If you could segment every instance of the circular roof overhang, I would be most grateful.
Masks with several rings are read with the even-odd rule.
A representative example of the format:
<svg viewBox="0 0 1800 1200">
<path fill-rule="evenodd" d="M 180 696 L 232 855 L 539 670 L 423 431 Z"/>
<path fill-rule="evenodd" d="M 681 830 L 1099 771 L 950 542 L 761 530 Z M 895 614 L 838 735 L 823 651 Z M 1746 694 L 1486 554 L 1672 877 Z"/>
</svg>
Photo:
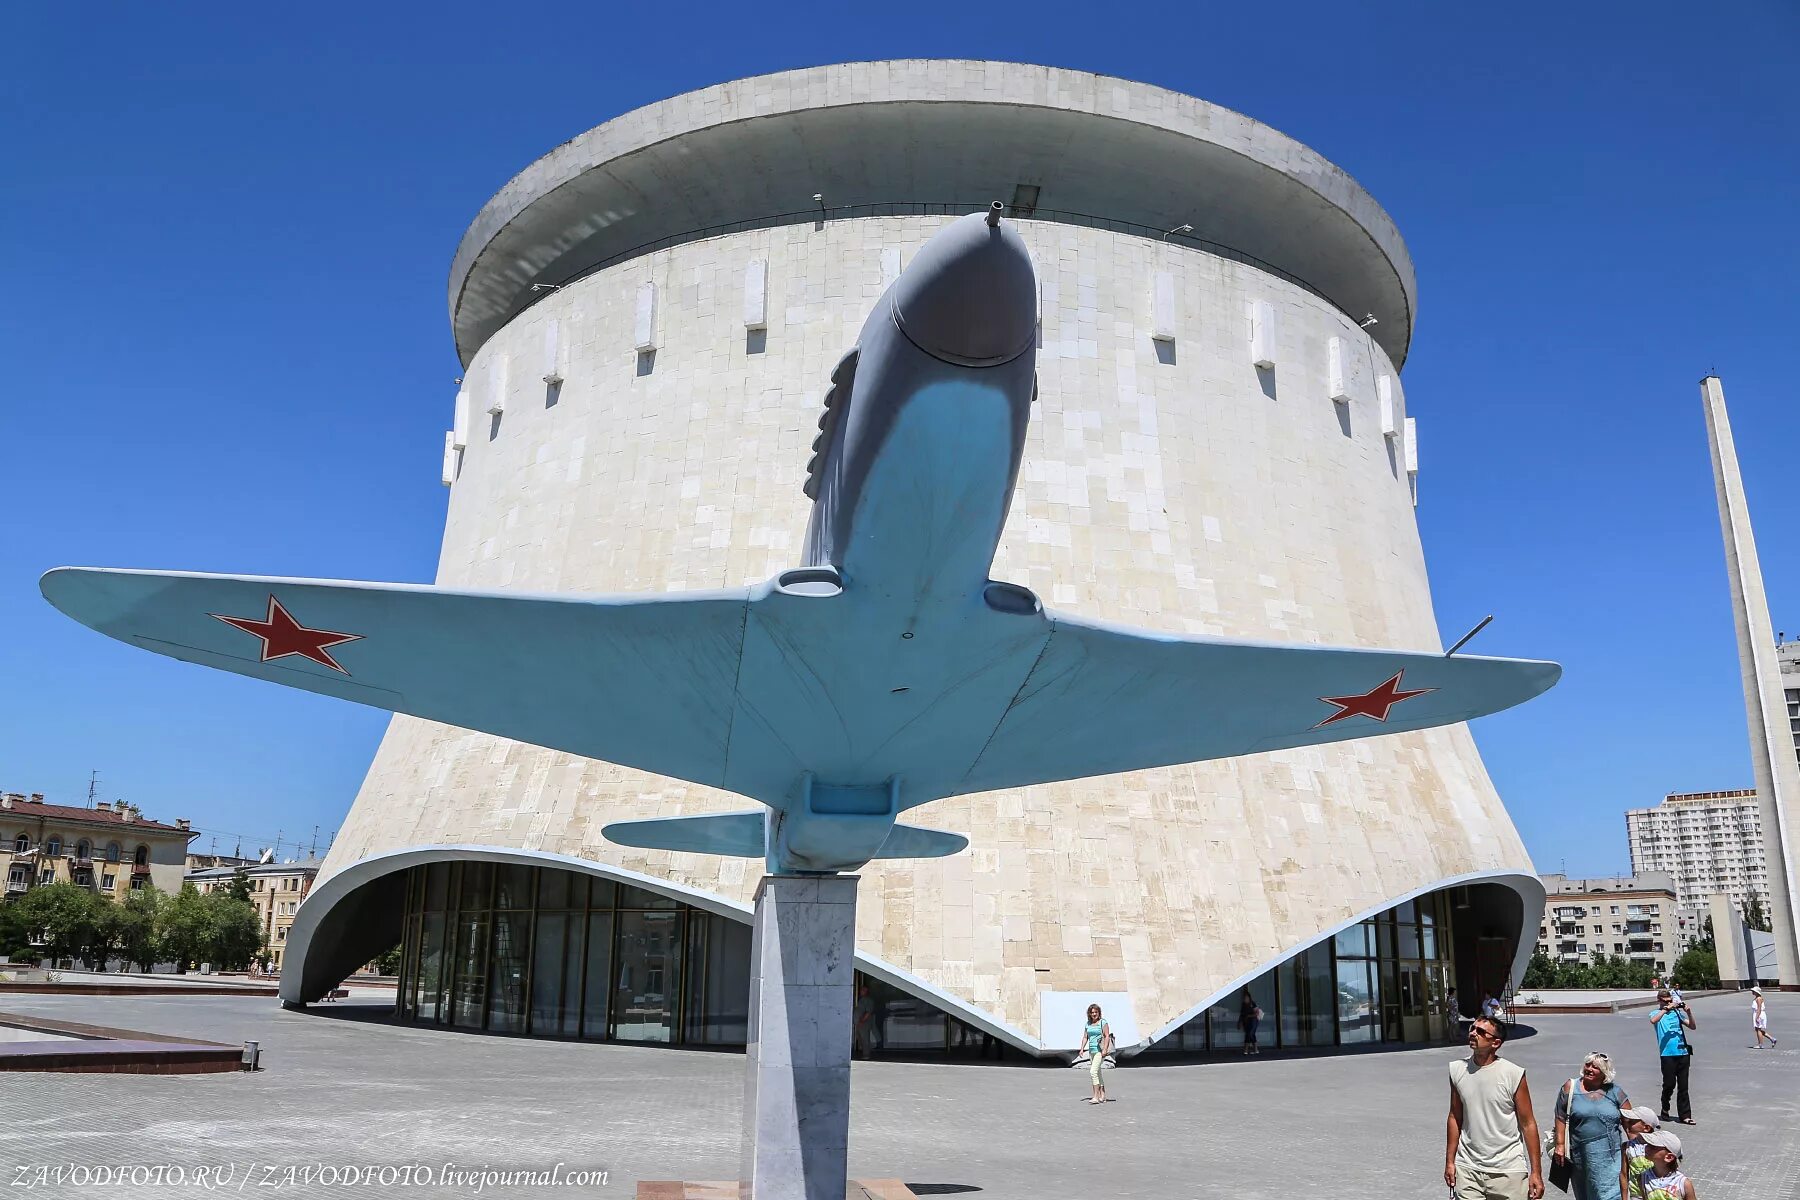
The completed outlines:
<svg viewBox="0 0 1800 1200">
<path fill-rule="evenodd" d="M 1411 259 L 1391 218 L 1353 178 L 1302 144 L 1241 114 L 1165 89 L 1083 72 L 1018 64 L 949 60 L 905 60 L 834 65 L 750 78 L 687 93 L 625 114 L 558 147 L 520 173 L 486 204 L 461 240 L 450 273 L 448 305 L 459 357 L 466 364 L 490 336 L 536 299 L 532 284 L 563 284 L 600 265 L 693 237 L 814 219 L 816 193 L 833 212 L 849 206 L 966 205 L 1031 198 L 1029 217 L 1161 232 L 1188 224 L 1201 249 L 1222 248 L 1306 286 L 1353 318 L 1378 317 L 1369 332 L 1398 367 L 1406 356 L 1417 302 Z"/>
</svg>

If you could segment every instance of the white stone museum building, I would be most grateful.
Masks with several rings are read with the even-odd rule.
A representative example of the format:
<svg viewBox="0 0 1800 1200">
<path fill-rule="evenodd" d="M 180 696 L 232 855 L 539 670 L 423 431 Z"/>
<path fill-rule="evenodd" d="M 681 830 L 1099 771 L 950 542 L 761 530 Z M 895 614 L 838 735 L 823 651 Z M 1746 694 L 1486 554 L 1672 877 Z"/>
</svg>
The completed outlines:
<svg viewBox="0 0 1800 1200">
<path fill-rule="evenodd" d="M 830 65 L 726 83 L 643 107 L 567 141 L 519 173 L 480 209 L 456 252 L 449 282 L 450 323 L 465 371 L 443 457 L 449 508 L 436 582 L 449 588 L 635 594 L 744 586 L 798 565 L 810 506 L 801 488 L 830 375 L 879 296 L 933 231 L 998 199 L 1033 253 L 1041 298 L 1038 395 L 1017 491 L 993 571 L 1065 611 L 1152 628 L 1256 640 L 1441 650 L 1415 516 L 1419 445 L 1401 379 L 1416 310 L 1414 270 L 1397 228 L 1368 192 L 1319 154 L 1251 118 L 1157 87 L 1070 70 L 994 62 L 902 61 Z M 1101 1002 L 1124 1047 L 1152 1053 L 1234 1046 L 1243 988 L 1265 1012 L 1263 1044 L 1326 1045 L 1441 1037 L 1452 987 L 1467 1010 L 1524 966 L 1545 894 L 1464 725 L 941 801 L 910 815 L 973 842 L 951 858 L 873 861 L 863 870 L 857 919 L 860 1043 L 871 1054 L 1047 1055 L 1074 1047 L 1081 1008 Z M 395 717 L 289 939 L 282 998 L 303 1004 L 397 941 L 405 946 L 398 1012 L 411 1021 L 542 1036 L 724 1045 L 744 1042 L 749 907 L 762 862 L 620 847 L 600 836 L 608 821 L 742 809 L 731 794 L 414 718 Z"/>
</svg>

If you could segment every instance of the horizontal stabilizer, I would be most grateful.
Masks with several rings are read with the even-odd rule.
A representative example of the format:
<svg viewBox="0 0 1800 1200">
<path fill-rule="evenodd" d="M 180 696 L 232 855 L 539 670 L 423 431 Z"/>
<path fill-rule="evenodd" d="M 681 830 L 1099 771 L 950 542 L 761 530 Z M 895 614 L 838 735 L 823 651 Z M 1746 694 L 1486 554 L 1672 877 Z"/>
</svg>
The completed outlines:
<svg viewBox="0 0 1800 1200">
<path fill-rule="evenodd" d="M 616 822 L 603 826 L 602 835 L 616 844 L 640 848 L 737 857 L 762 858 L 765 854 L 765 810 Z"/>
<path fill-rule="evenodd" d="M 184 661 L 711 786 L 723 784 L 748 590 L 623 597 L 475 593 L 413 585 L 66 568 L 45 574 L 41 591 L 60 610 L 111 637 Z"/>
<path fill-rule="evenodd" d="M 958 853 L 968 847 L 969 839 L 962 835 L 901 824 L 897 823 L 875 857 L 883 859 L 946 857 Z"/>
</svg>

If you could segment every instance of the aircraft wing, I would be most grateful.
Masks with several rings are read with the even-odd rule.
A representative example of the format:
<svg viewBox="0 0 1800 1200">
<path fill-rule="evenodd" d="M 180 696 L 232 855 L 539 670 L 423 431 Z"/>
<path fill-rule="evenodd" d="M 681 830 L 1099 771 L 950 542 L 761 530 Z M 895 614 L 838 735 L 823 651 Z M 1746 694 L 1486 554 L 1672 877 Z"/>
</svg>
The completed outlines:
<svg viewBox="0 0 1800 1200">
<path fill-rule="evenodd" d="M 678 593 L 652 597 L 551 597 L 450 591 L 428 586 L 65 568 L 44 575 L 41 591 L 58 609 L 109 636 L 177 659 L 712 786 L 722 784 L 749 591 Z"/>
<path fill-rule="evenodd" d="M 1518 704 L 1547 690 L 1561 675 L 1561 666 L 1549 662 L 1290 644 L 1264 644 L 1151 632 L 1052 614 L 1054 627 L 1046 648 L 958 791 L 993 790 L 1275 750 L 1459 723 Z"/>
</svg>

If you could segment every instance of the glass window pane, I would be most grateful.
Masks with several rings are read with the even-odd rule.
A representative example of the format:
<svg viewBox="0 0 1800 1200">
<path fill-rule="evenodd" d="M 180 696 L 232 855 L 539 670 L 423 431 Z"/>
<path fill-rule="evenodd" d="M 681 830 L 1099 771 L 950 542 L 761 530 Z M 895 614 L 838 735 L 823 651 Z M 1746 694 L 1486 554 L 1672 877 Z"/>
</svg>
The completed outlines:
<svg viewBox="0 0 1800 1200">
<path fill-rule="evenodd" d="M 945 1045 L 947 1031 L 945 1014 L 931 1005 L 880 980 L 870 979 L 875 1028 L 873 1049 L 877 1052 L 897 1052 L 939 1050 Z"/>
<path fill-rule="evenodd" d="M 583 990 L 582 1036 L 599 1040 L 608 1036 L 607 1002 L 611 988 L 612 936 L 613 917 L 609 914 L 596 913 L 588 915 Z"/>
<path fill-rule="evenodd" d="M 1421 942 L 1419 929 L 1415 921 L 1401 921 L 1398 926 L 1398 957 L 1405 959 L 1416 959 L 1421 957 Z"/>
<path fill-rule="evenodd" d="M 461 911 L 478 910 L 488 907 L 493 873 L 491 862 L 463 862 L 458 906 Z"/>
<path fill-rule="evenodd" d="M 590 878 L 591 892 L 589 903 L 593 909 L 611 909 L 617 906 L 618 894 L 618 886 L 615 881 L 595 876 Z"/>
<path fill-rule="evenodd" d="M 1332 970 L 1332 956 L 1322 944 L 1307 951 L 1307 998 L 1301 1009 L 1305 1014 L 1305 1024 L 1301 1025 L 1305 1045 L 1332 1045 L 1337 1039 L 1337 975 Z"/>
<path fill-rule="evenodd" d="M 1278 985 L 1277 1009 L 1279 1018 L 1268 1031 L 1272 1036 L 1267 1041 L 1274 1042 L 1277 1035 L 1281 1046 L 1296 1046 L 1304 1044 L 1304 1018 L 1302 1007 L 1305 991 L 1307 952 L 1300 952 L 1277 967 Z"/>
<path fill-rule="evenodd" d="M 494 895 L 494 908 L 499 909 L 522 909 L 531 907 L 532 885 L 532 867 L 518 864 L 500 864 L 496 872 Z"/>
<path fill-rule="evenodd" d="M 1373 952 L 1370 943 L 1370 931 L 1367 923 L 1358 923 L 1340 932 L 1336 937 L 1336 952 L 1341 957 L 1367 957 Z"/>
<path fill-rule="evenodd" d="M 1437 959 L 1439 942 L 1438 931 L 1435 925 L 1422 926 L 1421 933 L 1421 957 L 1428 959 Z"/>
<path fill-rule="evenodd" d="M 1361 960 L 1342 960 L 1337 963 L 1336 982 L 1339 1037 L 1342 1044 L 1352 1044 L 1375 1041 L 1378 1037 L 1378 1022 L 1369 982 L 1369 963 Z"/>
<path fill-rule="evenodd" d="M 530 914 L 520 912 L 503 912 L 495 915 L 492 923 L 493 939 L 490 957 L 487 1022 L 486 1029 L 497 1032 L 525 1032 L 525 986 Z"/>
<path fill-rule="evenodd" d="M 482 1024 L 482 1005 L 486 990 L 485 960 L 489 919 L 484 912 L 468 916 L 459 916 L 457 926 L 457 945 L 454 960 L 454 981 L 452 987 L 452 1023 L 460 1027 L 480 1029 Z"/>
<path fill-rule="evenodd" d="M 426 867 L 426 886 L 424 906 L 426 911 L 441 912 L 445 909 L 447 896 L 449 864 L 444 862 L 433 862 Z"/>
<path fill-rule="evenodd" d="M 679 994 L 681 948 L 681 911 L 644 912 L 621 911 L 618 917 L 617 956 L 611 1015 L 612 1035 L 617 1040 L 660 1043 L 673 1041 L 676 999 Z"/>
<path fill-rule="evenodd" d="M 437 1021 L 442 1019 L 442 993 L 444 986 L 444 962 L 445 956 L 444 933 L 445 916 L 441 913 L 429 913 L 423 917 L 420 947 L 420 959 L 416 977 L 416 992 L 415 1009 L 417 1019 L 423 1021 Z"/>
<path fill-rule="evenodd" d="M 533 946 L 530 997 L 530 1032 L 536 1035 L 556 1035 L 564 1032 L 564 1018 L 562 1002 L 567 953 L 566 938 L 568 918 L 563 912 L 538 913 Z"/>
<path fill-rule="evenodd" d="M 1275 973 L 1271 971 L 1263 974 L 1248 985 L 1224 996 L 1207 1011 L 1212 1048 L 1236 1048 L 1246 1045 L 1246 1032 L 1249 1022 L 1246 1018 L 1245 993 L 1249 994 L 1252 1006 L 1263 1009 L 1265 1016 L 1256 1029 L 1256 1039 L 1259 1045 L 1273 1045 L 1274 1039 L 1268 1016 L 1275 1011 L 1276 996 Z"/>
<path fill-rule="evenodd" d="M 1379 956 L 1388 960 L 1396 957 L 1394 928 L 1391 913 L 1376 918 L 1377 944 Z"/>
<path fill-rule="evenodd" d="M 561 869 L 548 867 L 539 870 L 537 906 L 541 909 L 562 910 L 570 907 L 570 885 L 572 873 Z M 576 907 L 582 906 L 577 902 Z"/>
<path fill-rule="evenodd" d="M 748 978 L 750 955 L 750 926 L 715 914 L 689 913 L 690 927 L 698 933 L 689 940 L 692 947 L 686 966 L 693 982 L 688 1003 L 686 1041 L 724 1045 L 744 1045 L 747 1039 Z"/>
<path fill-rule="evenodd" d="M 620 909 L 671 909 L 677 907 L 677 901 L 642 888 L 631 886 L 621 886 L 617 904 Z"/>
</svg>

